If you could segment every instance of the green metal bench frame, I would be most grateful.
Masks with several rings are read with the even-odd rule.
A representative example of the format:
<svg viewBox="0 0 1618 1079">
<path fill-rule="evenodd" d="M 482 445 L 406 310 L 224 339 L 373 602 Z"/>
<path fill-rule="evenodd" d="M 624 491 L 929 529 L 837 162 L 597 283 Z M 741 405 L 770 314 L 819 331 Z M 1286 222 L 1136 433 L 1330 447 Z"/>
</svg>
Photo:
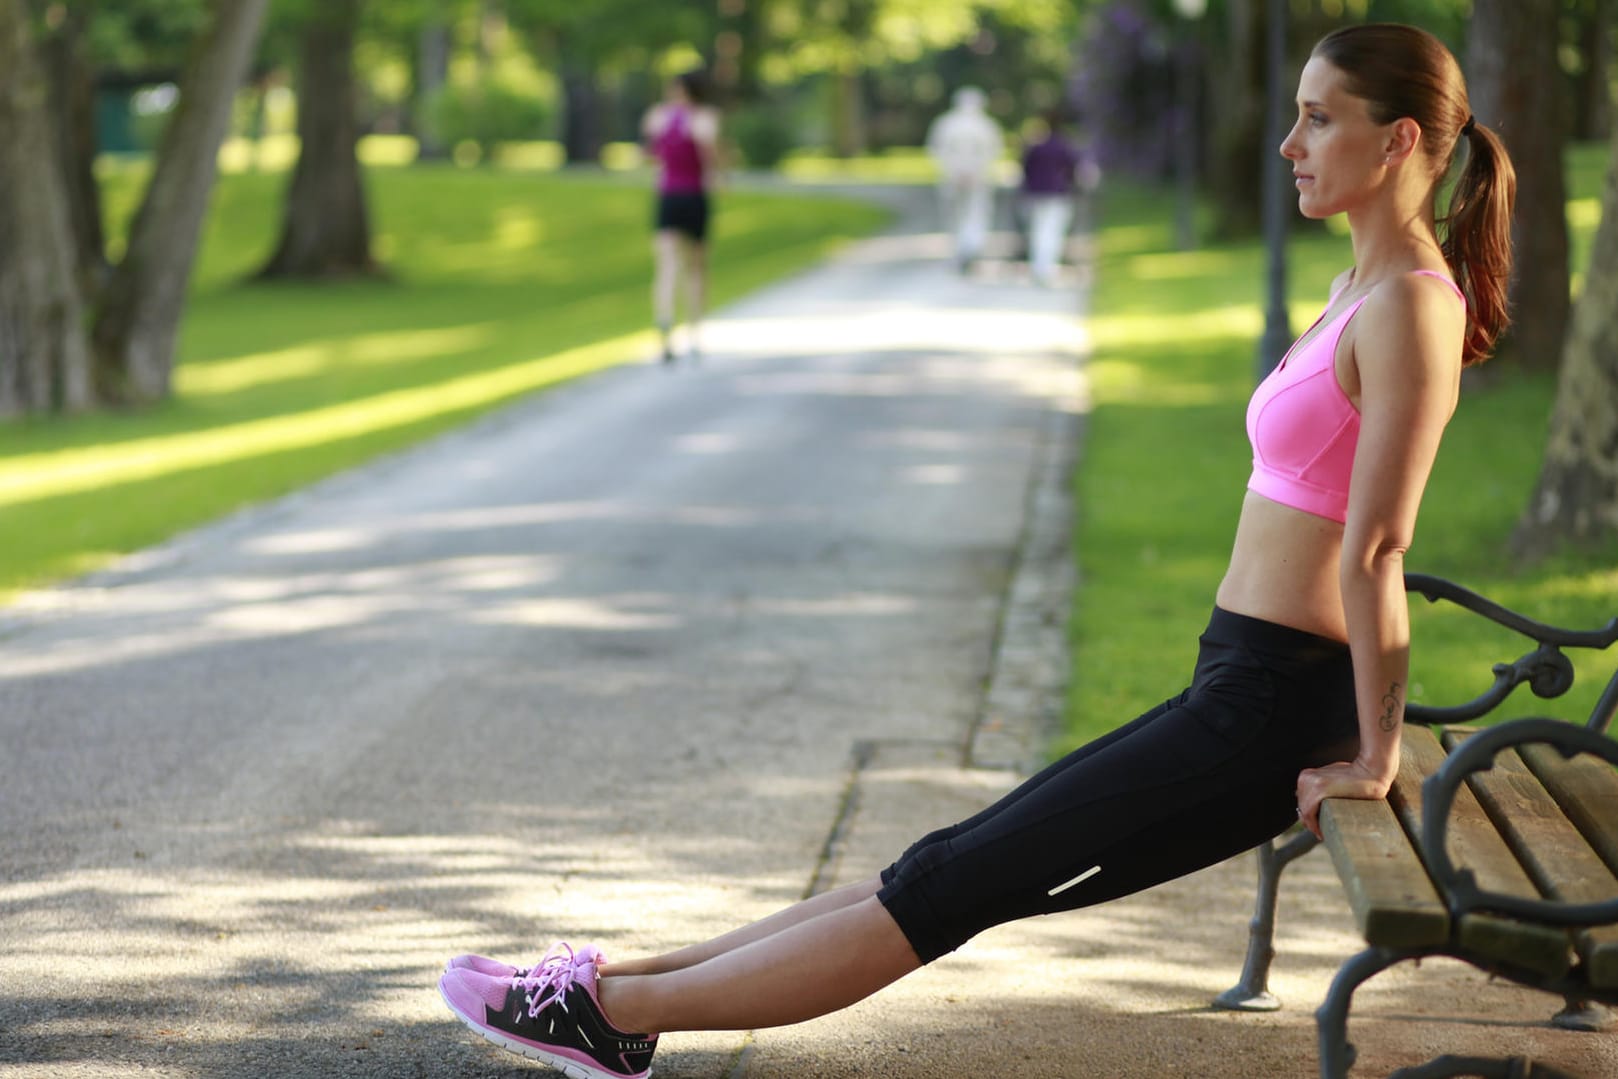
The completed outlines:
<svg viewBox="0 0 1618 1079">
<path fill-rule="evenodd" d="M 1480 887 L 1472 870 L 1451 864 L 1447 845 L 1452 805 L 1469 776 L 1492 769 L 1499 754 L 1521 745 L 1546 743 L 1565 761 L 1586 753 L 1618 767 L 1618 745 L 1606 733 L 1618 708 L 1618 675 L 1615 671 L 1585 724 L 1536 717 L 1513 720 L 1469 734 L 1421 784 L 1419 844 L 1427 873 L 1455 928 L 1469 915 L 1499 915 L 1532 926 L 1572 930 L 1618 925 L 1618 895 L 1601 903 L 1565 903 L 1492 892 Z M 1563 997 L 1566 1005 L 1553 1021 L 1567 1029 L 1599 1030 L 1611 1021 L 1605 1005 L 1618 1005 L 1618 987 L 1594 984 L 1584 963 L 1572 962 L 1563 974 L 1498 962 L 1463 944 L 1458 930 L 1446 930 L 1443 943 L 1413 947 L 1370 947 L 1344 962 L 1317 1014 L 1321 1079 L 1346 1079 L 1355 1054 L 1345 1032 L 1352 995 L 1360 984 L 1398 962 L 1438 955 L 1459 959 L 1488 973 Z M 1448 707 L 1409 705 L 1406 723 L 1427 727 L 1473 721 L 1494 712 L 1517 686 L 1526 684 L 1535 696 L 1546 699 L 1564 695 L 1574 682 L 1574 667 L 1562 648 L 1606 649 L 1618 640 L 1618 616 L 1592 632 L 1567 630 L 1531 620 L 1445 579 L 1420 574 L 1406 574 L 1406 590 L 1434 602 L 1444 599 L 1528 638 L 1537 646 L 1513 662 L 1493 665 L 1494 683 L 1470 702 Z M 1238 984 L 1215 999 L 1216 1008 L 1271 1012 L 1281 1004 L 1268 990 L 1280 874 L 1285 867 L 1320 844 L 1310 832 L 1300 831 L 1257 848 L 1258 888 L 1246 959 Z M 1525 1071 L 1511 1061 L 1488 1062 L 1446 1056 L 1419 1069 L 1398 1071 L 1393 1079 L 1431 1079 L 1452 1075 L 1534 1076 L 1538 1079 L 1572 1079 L 1542 1064 Z"/>
</svg>

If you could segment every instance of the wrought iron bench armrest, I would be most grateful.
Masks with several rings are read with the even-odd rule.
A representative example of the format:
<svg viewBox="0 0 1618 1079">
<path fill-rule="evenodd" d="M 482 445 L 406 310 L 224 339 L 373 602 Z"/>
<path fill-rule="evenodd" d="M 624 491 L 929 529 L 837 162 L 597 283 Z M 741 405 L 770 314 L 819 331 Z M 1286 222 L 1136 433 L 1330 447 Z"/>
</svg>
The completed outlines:
<svg viewBox="0 0 1618 1079">
<path fill-rule="evenodd" d="M 1618 767 L 1618 743 L 1603 734 L 1554 719 L 1530 718 L 1510 721 L 1471 736 L 1423 783 L 1422 842 L 1430 874 L 1455 916 L 1475 911 L 1492 911 L 1544 924 L 1579 928 L 1618 923 L 1618 897 L 1594 903 L 1565 903 L 1487 892 L 1478 888 L 1472 871 L 1453 866 L 1446 844 L 1449 816 L 1457 790 L 1469 774 L 1491 768 L 1498 753 L 1513 746 L 1531 743 L 1550 744 L 1565 760 L 1586 752 Z"/>
</svg>

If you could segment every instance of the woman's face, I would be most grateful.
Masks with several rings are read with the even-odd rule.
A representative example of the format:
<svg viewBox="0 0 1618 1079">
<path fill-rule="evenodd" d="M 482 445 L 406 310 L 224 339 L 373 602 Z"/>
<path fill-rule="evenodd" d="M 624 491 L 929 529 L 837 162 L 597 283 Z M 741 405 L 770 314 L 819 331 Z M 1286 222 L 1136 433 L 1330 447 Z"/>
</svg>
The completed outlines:
<svg viewBox="0 0 1618 1079">
<path fill-rule="evenodd" d="M 1315 220 L 1353 209 L 1375 191 L 1387 175 L 1390 126 L 1373 123 L 1366 101 L 1346 91 L 1342 72 L 1326 60 L 1316 57 L 1309 59 L 1300 78 L 1297 100 L 1298 118 L 1279 148 L 1282 156 L 1292 163 L 1300 212 Z"/>
</svg>

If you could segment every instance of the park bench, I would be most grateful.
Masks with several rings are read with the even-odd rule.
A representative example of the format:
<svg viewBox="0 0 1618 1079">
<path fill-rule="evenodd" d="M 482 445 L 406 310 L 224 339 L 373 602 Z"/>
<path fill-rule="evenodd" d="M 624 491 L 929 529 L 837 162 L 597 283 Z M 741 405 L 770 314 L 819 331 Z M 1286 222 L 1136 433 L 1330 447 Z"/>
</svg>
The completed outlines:
<svg viewBox="0 0 1618 1079">
<path fill-rule="evenodd" d="M 1618 640 L 1618 616 L 1598 631 L 1569 631 L 1533 621 L 1441 578 L 1408 573 L 1406 590 L 1434 602 L 1444 599 L 1528 638 L 1536 646 L 1513 662 L 1493 664 L 1494 683 L 1471 702 L 1451 707 L 1408 706 L 1399 774 L 1386 801 L 1328 800 L 1321 809 L 1322 832 L 1367 948 L 1344 962 L 1317 1014 L 1321 1079 L 1345 1079 L 1355 1056 L 1347 1037 L 1348 1009 L 1357 986 L 1396 963 L 1437 955 L 1460 959 L 1494 976 L 1560 996 L 1566 1005 L 1553 1022 L 1568 1029 L 1599 1030 L 1611 1019 L 1604 1005 L 1618 1004 L 1618 744 L 1605 734 L 1618 706 L 1618 671 L 1611 676 L 1592 713 L 1583 723 L 1537 717 L 1513 719 L 1488 728 L 1462 725 L 1492 714 L 1523 683 L 1540 699 L 1561 696 L 1573 685 L 1574 666 L 1562 648 L 1605 649 Z M 1223 1008 L 1268 1012 L 1280 1004 L 1267 988 L 1281 870 L 1320 843 L 1302 829 L 1258 848 L 1259 887 L 1246 960 L 1239 984 L 1215 1000 Z M 1444 1057 L 1418 1068 L 1399 1070 L 1392 1079 L 1437 1079 L 1444 1076 L 1499 1076 L 1503 1079 L 1572 1079 L 1566 1073 L 1530 1061 Z"/>
</svg>

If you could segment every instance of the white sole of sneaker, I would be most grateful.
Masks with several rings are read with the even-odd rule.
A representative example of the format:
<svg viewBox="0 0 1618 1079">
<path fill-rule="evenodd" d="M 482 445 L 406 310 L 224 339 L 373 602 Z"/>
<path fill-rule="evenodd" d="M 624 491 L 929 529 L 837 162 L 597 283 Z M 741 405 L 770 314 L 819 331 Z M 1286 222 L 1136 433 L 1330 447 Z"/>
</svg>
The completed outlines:
<svg viewBox="0 0 1618 1079">
<path fill-rule="evenodd" d="M 469 1029 L 482 1038 L 508 1051 L 548 1065 L 561 1071 L 572 1079 L 645 1079 L 651 1074 L 651 1070 L 628 1076 L 598 1069 L 569 1058 L 548 1051 L 484 1026 L 460 1010 L 439 988 L 441 998 L 454 1015 Z"/>
</svg>

